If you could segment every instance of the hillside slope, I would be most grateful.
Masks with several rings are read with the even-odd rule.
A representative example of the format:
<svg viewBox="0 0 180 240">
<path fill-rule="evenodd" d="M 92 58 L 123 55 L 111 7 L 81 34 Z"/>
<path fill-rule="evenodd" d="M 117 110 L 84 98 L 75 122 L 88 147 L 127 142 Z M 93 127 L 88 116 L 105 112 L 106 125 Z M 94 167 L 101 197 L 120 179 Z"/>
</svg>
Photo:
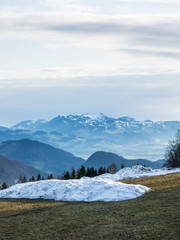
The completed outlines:
<svg viewBox="0 0 180 240">
<path fill-rule="evenodd" d="M 37 176 L 40 172 L 41 176 L 47 177 L 47 174 L 23 163 L 15 160 L 11 160 L 1 155 L 0 156 L 0 184 L 1 186 L 3 182 L 5 182 L 10 186 L 16 183 L 14 182 L 19 178 L 20 174 L 22 176 L 26 176 L 27 181 L 31 176 L 37 177 Z"/>
<path fill-rule="evenodd" d="M 96 240 L 103 239 L 107 240 L 112 239 L 118 239 L 125 240 L 129 239 L 158 240 L 175 240 L 179 239 L 180 233 L 180 221 L 179 223 L 180 209 L 179 203 L 180 195 L 180 184 L 174 186 L 177 182 L 177 174 L 170 174 L 167 180 L 166 176 L 153 177 L 154 181 L 158 178 L 159 186 L 157 190 L 148 192 L 142 197 L 130 200 L 119 202 L 94 202 L 90 203 L 80 202 L 60 202 L 49 200 L 9 199 L 0 199 L 0 213 L 1 217 L 0 226 L 0 239 L 14 239 L 36 239 L 40 240 L 51 239 L 55 240 L 64 239 L 69 239 L 73 240 L 82 239 Z M 169 177 L 171 180 L 172 186 L 165 187 L 166 183 L 169 184 Z M 140 184 L 144 184 L 148 182 L 147 176 L 145 183 L 141 180 Z M 154 184 L 149 187 L 154 187 Z M 180 180 L 180 172 L 179 177 Z"/>
<path fill-rule="evenodd" d="M 163 161 L 157 161 L 153 162 L 145 159 L 140 159 L 130 160 L 123 158 L 123 157 L 116 154 L 110 152 L 98 151 L 97 151 L 88 158 L 84 165 L 86 167 L 90 167 L 95 166 L 93 167 L 98 168 L 102 166 L 104 167 L 108 167 L 112 162 L 115 162 L 117 166 L 118 169 L 120 169 L 122 164 L 126 166 L 126 167 L 130 167 L 135 165 L 137 164 L 155 169 L 161 168 L 163 165 Z"/>
<path fill-rule="evenodd" d="M 72 166 L 73 167 L 76 168 L 80 166 L 85 162 L 82 158 L 76 157 L 72 154 L 70 153 L 57 148 L 55 148 L 50 145 L 39 142 L 26 139 L 22 139 L 24 140 L 12 141 L 8 141 L 0 143 L 0 154 L 1 154 L 6 157 L 11 159 L 15 159 L 31 166 L 39 170 L 55 174 L 56 175 L 60 174 L 65 170 L 70 170 Z"/>
</svg>

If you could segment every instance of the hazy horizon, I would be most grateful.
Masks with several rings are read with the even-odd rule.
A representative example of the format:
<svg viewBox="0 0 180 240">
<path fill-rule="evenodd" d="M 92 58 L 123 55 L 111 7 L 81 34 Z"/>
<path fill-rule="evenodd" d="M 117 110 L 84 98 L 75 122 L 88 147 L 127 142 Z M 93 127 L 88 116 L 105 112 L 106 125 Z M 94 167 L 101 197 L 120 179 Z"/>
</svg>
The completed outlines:
<svg viewBox="0 0 180 240">
<path fill-rule="evenodd" d="M 26 1 L 20 0 L 7 0 L 0 2 L 0 52 L 0 126 L 10 126 L 21 121 L 30 119 L 35 120 L 44 118 L 50 119 L 60 114 L 80 114 L 84 113 L 97 114 L 101 112 L 110 117 L 130 116 L 141 121 L 149 119 L 153 121 L 180 120 L 180 36 L 179 32 L 180 26 L 180 1 L 176 0 L 94 0 L 30 0 Z"/>
</svg>

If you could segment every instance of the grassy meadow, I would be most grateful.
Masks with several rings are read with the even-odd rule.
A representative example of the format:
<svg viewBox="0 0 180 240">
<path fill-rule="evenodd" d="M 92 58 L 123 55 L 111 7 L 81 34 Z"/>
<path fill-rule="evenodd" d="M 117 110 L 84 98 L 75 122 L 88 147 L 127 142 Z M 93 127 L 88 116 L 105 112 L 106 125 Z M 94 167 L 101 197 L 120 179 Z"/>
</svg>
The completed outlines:
<svg viewBox="0 0 180 240">
<path fill-rule="evenodd" d="M 83 202 L 56 202 L 52 200 L 38 200 L 16 199 L 0 199 L 0 240 L 62 240 L 77 240 L 102 239 L 143 240 L 156 240 L 160 239 L 165 240 L 171 240 L 180 239 L 180 173 L 161 176 L 124 180 L 123 182 L 129 183 L 142 184 L 151 188 L 152 190 L 148 192 L 142 197 L 136 199 L 119 202 L 93 202 L 89 203 Z"/>
</svg>

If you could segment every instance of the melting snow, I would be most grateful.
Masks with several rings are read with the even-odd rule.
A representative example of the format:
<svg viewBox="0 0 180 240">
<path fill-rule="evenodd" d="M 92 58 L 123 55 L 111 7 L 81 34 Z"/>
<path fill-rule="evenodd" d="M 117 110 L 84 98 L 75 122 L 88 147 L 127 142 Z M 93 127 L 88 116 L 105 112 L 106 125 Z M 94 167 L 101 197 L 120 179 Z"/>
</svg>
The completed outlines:
<svg viewBox="0 0 180 240">
<path fill-rule="evenodd" d="M 98 179 L 109 179 L 115 181 L 126 179 L 134 178 L 147 177 L 153 176 L 164 175 L 172 173 L 180 172 L 180 168 L 169 170 L 167 168 L 157 169 L 153 169 L 149 167 L 145 167 L 138 165 L 131 167 L 127 167 L 120 170 L 115 174 L 105 174 L 95 177 Z"/>
<path fill-rule="evenodd" d="M 135 178 L 147 176 L 151 176 L 160 175 L 177 172 L 180 172 L 180 167 L 179 169 L 171 170 L 163 169 L 153 170 L 150 168 L 145 168 L 141 166 L 134 166 L 136 167 L 122 169 L 115 174 L 106 174 L 93 178 L 84 177 L 78 180 L 47 180 L 35 182 L 31 182 L 20 184 L 15 185 L 7 189 L 0 191 L 0 198 L 27 198 L 34 199 L 38 198 L 49 199 L 53 199 L 59 201 L 119 201 L 131 199 L 139 197 L 143 195 L 143 194 L 150 189 L 141 185 L 126 184 L 119 182 L 115 181 L 130 178 Z"/>
<path fill-rule="evenodd" d="M 134 198 L 139 197 L 149 190 L 147 187 L 140 185 L 130 185 L 119 182 L 115 182 L 110 180 L 100 180 L 93 178 L 83 178 L 79 180 L 47 180 L 30 183 L 18 184 L 13 186 L 6 190 L 0 191 L 0 198 L 28 198 L 33 199 L 37 198 L 50 199 L 54 199 L 60 201 L 120 201 Z"/>
</svg>

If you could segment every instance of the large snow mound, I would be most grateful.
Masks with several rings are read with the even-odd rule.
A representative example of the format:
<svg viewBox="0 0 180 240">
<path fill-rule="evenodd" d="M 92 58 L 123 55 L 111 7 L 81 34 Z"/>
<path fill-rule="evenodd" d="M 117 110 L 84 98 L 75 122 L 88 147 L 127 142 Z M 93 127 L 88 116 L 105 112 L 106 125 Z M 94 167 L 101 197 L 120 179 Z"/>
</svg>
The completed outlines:
<svg viewBox="0 0 180 240">
<path fill-rule="evenodd" d="M 136 198 L 141 196 L 150 189 L 146 187 L 141 185 L 126 184 L 116 181 L 124 179 L 144 177 L 162 175 L 173 173 L 180 172 L 180 168 L 175 169 L 171 170 L 165 169 L 158 169 L 154 170 L 140 166 L 136 166 L 122 169 L 115 174 L 104 174 L 100 176 L 93 178 L 84 177 L 78 180 L 47 180 L 35 182 L 31 182 L 20 184 L 15 185 L 5 190 L 0 191 L 0 198 L 25 198 L 34 199 L 38 198 L 49 199 L 53 199 L 59 201 L 119 201 L 131 199 Z"/>
<path fill-rule="evenodd" d="M 93 178 L 83 178 L 78 180 L 46 180 L 42 181 L 19 184 L 13 186 L 6 190 L 0 191 L 0 198 L 25 198 L 34 199 L 39 198 L 48 199 L 52 199 L 60 201 L 120 201 L 139 197 L 149 190 L 147 187 L 140 185 L 125 184 L 120 182 L 115 182 L 111 180 L 100 180 Z"/>
</svg>

